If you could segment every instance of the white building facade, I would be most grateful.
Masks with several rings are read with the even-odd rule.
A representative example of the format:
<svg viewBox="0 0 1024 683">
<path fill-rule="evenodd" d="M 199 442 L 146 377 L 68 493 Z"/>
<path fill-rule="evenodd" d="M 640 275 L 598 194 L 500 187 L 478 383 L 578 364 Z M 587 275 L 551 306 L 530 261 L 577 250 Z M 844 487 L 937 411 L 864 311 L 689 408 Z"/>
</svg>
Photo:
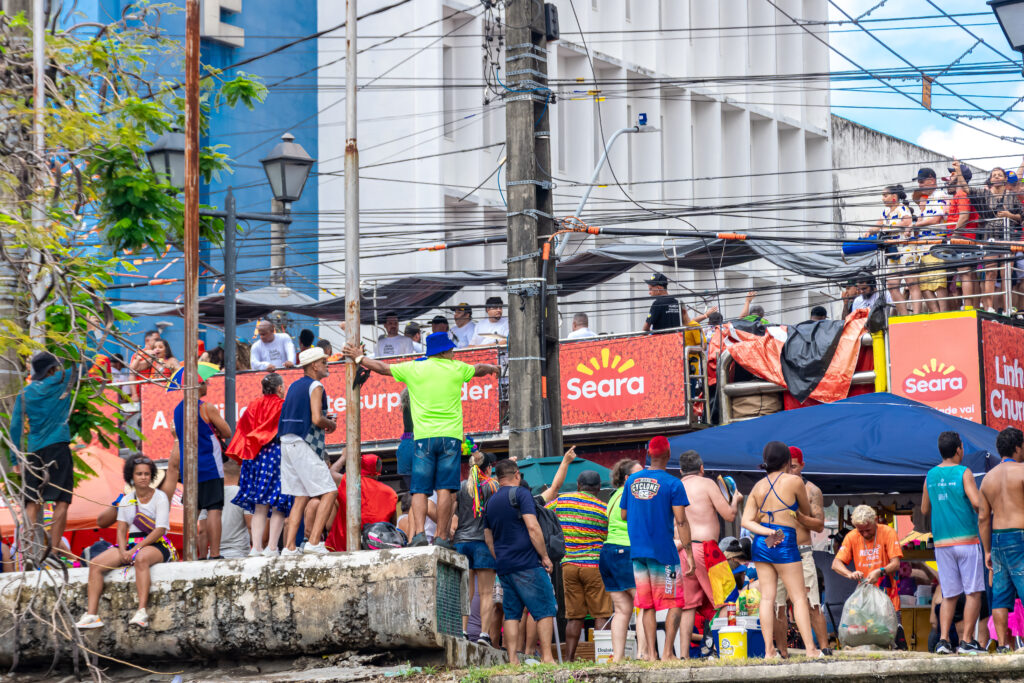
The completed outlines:
<svg viewBox="0 0 1024 683">
<path fill-rule="evenodd" d="M 556 217 L 571 215 L 603 150 L 603 141 L 644 114 L 657 131 L 620 137 L 581 217 L 609 225 L 751 232 L 806 237 L 834 234 L 829 196 L 833 188 L 828 81 L 804 77 L 829 72 L 827 25 L 809 24 L 815 35 L 794 25 L 765 1 L 750 0 L 557 0 L 562 39 L 549 44 L 548 73 L 557 101 L 550 105 Z M 359 139 L 361 170 L 361 274 L 367 286 L 409 274 L 504 268 L 504 244 L 429 252 L 410 249 L 504 232 L 505 208 L 498 184 L 506 181 L 503 171 L 505 121 L 499 81 L 507 83 L 494 15 L 481 4 L 454 0 L 417 0 L 359 23 Z M 339 295 L 344 290 L 344 33 L 339 31 L 319 39 L 320 81 L 319 117 L 320 286 Z M 775 322 L 806 320 L 809 307 L 831 301 L 826 288 L 759 261 L 715 272 L 667 271 L 671 290 L 694 312 L 718 304 L 727 317 L 739 315 L 746 289 L 785 285 L 787 292 L 765 290 L 757 299 Z M 649 305 L 644 281 L 651 269 L 639 266 L 607 283 L 559 301 L 563 335 L 571 329 L 572 313 L 587 312 L 593 331 L 617 333 L 640 329 Z M 805 23 L 827 20 L 827 0 L 779 0 L 782 10 Z M 492 287 L 464 290 L 448 303 L 472 303 L 480 319 L 485 297 L 506 293 Z M 321 30 L 344 21 L 344 3 L 319 1 Z M 685 222 L 656 214 L 690 208 Z M 592 244 L 620 239 L 599 237 L 572 247 L 566 255 Z M 363 0 L 361 15 L 388 2 Z M 364 326 L 363 337 L 376 339 L 377 333 Z"/>
</svg>

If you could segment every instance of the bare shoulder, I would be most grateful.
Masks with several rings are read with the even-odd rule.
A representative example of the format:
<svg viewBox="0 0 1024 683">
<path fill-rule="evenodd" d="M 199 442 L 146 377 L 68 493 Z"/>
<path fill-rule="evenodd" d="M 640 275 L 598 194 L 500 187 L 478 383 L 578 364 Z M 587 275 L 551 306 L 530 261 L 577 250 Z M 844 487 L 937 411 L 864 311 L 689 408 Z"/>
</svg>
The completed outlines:
<svg viewBox="0 0 1024 683">
<path fill-rule="evenodd" d="M 817 485 L 812 482 L 808 480 L 804 480 L 805 485 L 808 493 L 808 496 L 813 499 L 821 500 L 823 496 L 821 489 Z"/>
</svg>

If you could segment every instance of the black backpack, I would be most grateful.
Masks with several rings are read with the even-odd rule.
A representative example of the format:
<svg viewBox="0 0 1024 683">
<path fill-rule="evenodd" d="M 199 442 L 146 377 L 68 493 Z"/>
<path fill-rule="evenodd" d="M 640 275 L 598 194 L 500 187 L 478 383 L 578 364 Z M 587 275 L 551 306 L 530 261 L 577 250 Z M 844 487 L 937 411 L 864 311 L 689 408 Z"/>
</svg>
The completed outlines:
<svg viewBox="0 0 1024 683">
<path fill-rule="evenodd" d="M 553 564 L 557 564 L 565 557 L 565 547 L 564 536 L 561 526 L 555 513 L 544 506 L 543 498 L 535 496 L 536 510 L 536 516 L 544 538 L 548 556 Z M 509 504 L 518 511 L 519 507 L 518 499 L 516 495 L 516 487 L 509 487 Z M 522 519 L 521 512 L 518 517 Z"/>
</svg>

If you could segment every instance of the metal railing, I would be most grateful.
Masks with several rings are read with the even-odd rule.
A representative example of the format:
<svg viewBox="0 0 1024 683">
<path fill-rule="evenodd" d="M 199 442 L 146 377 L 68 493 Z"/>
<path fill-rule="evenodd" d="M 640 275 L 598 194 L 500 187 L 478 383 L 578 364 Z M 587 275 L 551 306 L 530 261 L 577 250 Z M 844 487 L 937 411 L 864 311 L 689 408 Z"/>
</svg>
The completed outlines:
<svg viewBox="0 0 1024 683">
<path fill-rule="evenodd" d="M 686 419 L 690 426 L 702 421 L 710 423 L 710 396 L 707 372 L 708 367 L 706 350 L 701 346 L 684 346 L 684 380 Z M 699 396 L 694 396 L 693 383 L 694 378 L 698 380 L 703 390 Z M 691 373 L 691 356 L 696 356 L 698 373 Z M 703 404 L 703 416 L 698 416 L 695 408 L 696 404 Z"/>
<path fill-rule="evenodd" d="M 728 379 L 730 370 L 735 362 L 727 350 L 720 354 L 717 365 L 717 388 L 719 400 L 720 423 L 724 425 L 753 418 L 734 418 L 732 414 L 732 399 L 747 396 L 758 396 L 785 392 L 787 389 L 774 383 L 762 380 L 729 383 Z M 875 370 L 854 373 L 850 385 L 874 384 L 876 376 Z M 861 347 L 872 347 L 872 336 L 868 333 L 864 333 L 861 337 Z"/>
</svg>

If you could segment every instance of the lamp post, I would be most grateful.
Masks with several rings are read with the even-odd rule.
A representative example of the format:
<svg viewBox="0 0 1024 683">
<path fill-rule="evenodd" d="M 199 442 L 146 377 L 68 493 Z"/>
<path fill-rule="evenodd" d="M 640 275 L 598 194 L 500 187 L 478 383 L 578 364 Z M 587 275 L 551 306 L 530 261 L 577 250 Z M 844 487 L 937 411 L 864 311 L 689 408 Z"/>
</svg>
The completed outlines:
<svg viewBox="0 0 1024 683">
<path fill-rule="evenodd" d="M 267 222 L 274 226 L 283 226 L 291 223 L 292 219 L 280 213 L 263 213 L 237 212 L 232 187 L 228 187 L 223 210 L 200 210 L 200 216 L 224 219 L 225 225 L 224 241 L 225 323 L 224 327 L 225 373 L 225 418 L 233 430 L 236 423 L 236 352 L 237 344 L 236 321 L 236 282 L 237 263 L 236 234 L 238 220 Z M 270 183 L 275 203 L 279 203 L 287 209 L 288 204 L 300 198 L 314 160 L 287 132 L 267 158 L 261 160 Z M 148 162 L 154 173 L 172 187 L 179 189 L 184 186 L 184 135 L 177 130 L 162 135 L 146 153 Z M 283 257 L 283 236 L 279 252 Z M 277 266 L 283 270 L 283 262 Z M 272 266 L 275 258 L 272 253 Z"/>
<path fill-rule="evenodd" d="M 990 5 L 1009 44 L 1012 49 L 1019 52 L 1024 52 L 1024 0 L 988 0 L 987 4 Z"/>
<path fill-rule="evenodd" d="M 273 209 L 273 214 L 287 216 L 291 202 L 298 201 L 314 161 L 300 145 L 294 142 L 295 138 L 289 133 L 285 133 L 268 157 L 260 160 L 263 166 L 275 199 Z M 271 281 L 276 284 L 285 284 L 285 221 L 280 220 L 272 223 L 271 230 Z"/>
</svg>

